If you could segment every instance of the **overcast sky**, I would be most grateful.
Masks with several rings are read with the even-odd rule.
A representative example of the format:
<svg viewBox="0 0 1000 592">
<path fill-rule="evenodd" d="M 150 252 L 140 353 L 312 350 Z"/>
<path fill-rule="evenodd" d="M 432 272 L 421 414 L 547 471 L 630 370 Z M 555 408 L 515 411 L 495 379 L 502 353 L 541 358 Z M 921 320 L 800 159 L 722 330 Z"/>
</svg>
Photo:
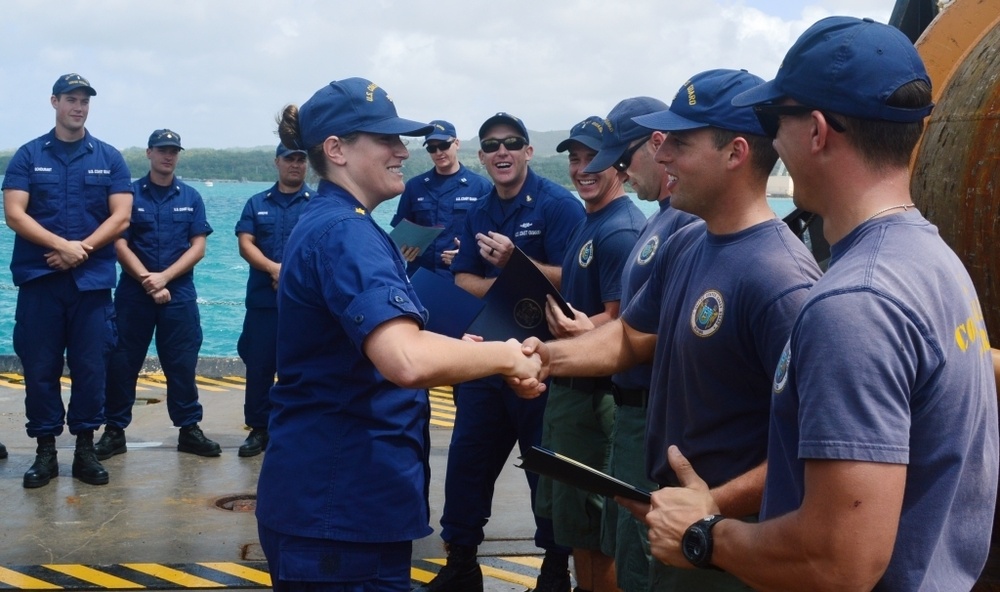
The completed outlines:
<svg viewBox="0 0 1000 592">
<path fill-rule="evenodd" d="M 417 120 L 446 119 L 456 124 L 460 138 L 474 137 L 482 120 L 501 110 L 516 114 L 534 131 L 563 130 L 590 115 L 605 115 L 622 98 L 646 94 L 669 102 L 689 75 L 711 68 L 744 68 L 768 80 L 774 76 L 782 57 L 797 36 L 816 20 L 831 15 L 867 16 L 887 23 L 895 0 L 511 0 L 496 3 L 473 0 L 170 0 L 163 2 L 120 0 L 55 1 L 3 0 L 0 29 L 0 149 L 12 149 L 48 131 L 55 121 L 49 98 L 54 80 L 63 73 L 80 72 L 97 89 L 87 125 L 92 134 L 118 147 L 143 146 L 152 130 L 166 126 L 181 134 L 185 147 L 248 147 L 276 144 L 274 116 L 286 103 L 300 104 L 331 80 L 361 75 L 388 90 L 401 116 Z"/>
</svg>

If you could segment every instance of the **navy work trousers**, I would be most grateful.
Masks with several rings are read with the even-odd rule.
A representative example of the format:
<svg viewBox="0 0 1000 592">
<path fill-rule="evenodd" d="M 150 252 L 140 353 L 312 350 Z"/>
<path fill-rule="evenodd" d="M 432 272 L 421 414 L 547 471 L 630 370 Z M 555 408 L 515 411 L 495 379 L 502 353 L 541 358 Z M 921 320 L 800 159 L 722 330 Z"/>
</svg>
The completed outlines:
<svg viewBox="0 0 1000 592">
<path fill-rule="evenodd" d="M 55 272 L 30 281 L 19 287 L 12 345 L 22 364 L 25 383 L 26 432 L 30 438 L 61 435 L 65 421 L 71 434 L 97 429 L 103 424 L 106 359 L 115 339 L 113 308 L 110 289 L 79 291 L 70 272 Z M 68 416 L 63 404 L 60 381 L 65 361 L 72 379 Z"/>
<path fill-rule="evenodd" d="M 242 331 L 237 344 L 237 350 L 246 367 L 246 379 L 244 413 L 246 425 L 255 429 L 267 427 L 270 408 L 269 392 L 274 383 L 276 368 L 276 350 L 278 315 L 276 308 L 247 308 Z"/>
<path fill-rule="evenodd" d="M 118 330 L 118 343 L 109 360 L 105 412 L 107 425 L 124 430 L 131 422 L 133 405 L 136 398 L 136 383 L 155 331 L 155 343 L 158 358 L 167 382 L 167 410 L 174 427 L 184 427 L 201 421 L 203 412 L 195 382 L 196 365 L 203 338 L 198 307 L 196 301 L 174 302 L 159 305 L 150 300 L 119 299 L 115 302 Z"/>
</svg>

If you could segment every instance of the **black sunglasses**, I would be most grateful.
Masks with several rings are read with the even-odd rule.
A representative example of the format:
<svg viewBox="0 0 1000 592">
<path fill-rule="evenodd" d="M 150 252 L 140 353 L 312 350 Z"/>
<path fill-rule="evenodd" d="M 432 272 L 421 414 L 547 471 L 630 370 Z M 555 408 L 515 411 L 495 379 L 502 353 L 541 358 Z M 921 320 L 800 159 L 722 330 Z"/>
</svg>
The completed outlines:
<svg viewBox="0 0 1000 592">
<path fill-rule="evenodd" d="M 632 146 L 630 146 L 613 166 L 616 169 L 621 172 L 627 171 L 636 152 L 649 141 L 649 137 L 646 138 Z"/>
<path fill-rule="evenodd" d="M 490 153 L 497 152 L 502 144 L 508 151 L 518 151 L 524 148 L 528 143 L 525 138 L 518 136 L 512 136 L 501 139 L 490 138 L 481 141 L 480 146 L 484 153 Z"/>
<path fill-rule="evenodd" d="M 454 140 L 444 142 L 440 142 L 431 144 L 430 143 L 425 145 L 425 148 L 427 152 L 432 154 L 438 151 L 445 151 L 449 149 L 453 144 Z"/>
<path fill-rule="evenodd" d="M 806 115 L 815 111 L 820 111 L 832 129 L 837 132 L 842 133 L 846 131 L 845 125 L 824 110 L 802 105 L 792 105 L 760 104 L 753 107 L 755 113 L 766 135 L 771 138 L 775 138 L 780 128 L 780 116 L 797 116 Z"/>
</svg>

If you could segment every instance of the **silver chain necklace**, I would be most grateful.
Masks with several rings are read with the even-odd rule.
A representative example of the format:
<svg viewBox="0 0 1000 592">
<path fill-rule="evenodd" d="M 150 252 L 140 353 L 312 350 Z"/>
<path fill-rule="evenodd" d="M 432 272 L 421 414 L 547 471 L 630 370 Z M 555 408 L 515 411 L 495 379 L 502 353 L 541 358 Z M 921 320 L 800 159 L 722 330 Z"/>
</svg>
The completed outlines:
<svg viewBox="0 0 1000 592">
<path fill-rule="evenodd" d="M 876 212 L 864 220 L 862 224 L 884 213 L 892 210 L 901 208 L 905 211 L 912 207 L 914 208 L 916 207 L 914 203 L 910 203 L 908 204 L 904 204 L 896 205 L 884 208 Z"/>
</svg>

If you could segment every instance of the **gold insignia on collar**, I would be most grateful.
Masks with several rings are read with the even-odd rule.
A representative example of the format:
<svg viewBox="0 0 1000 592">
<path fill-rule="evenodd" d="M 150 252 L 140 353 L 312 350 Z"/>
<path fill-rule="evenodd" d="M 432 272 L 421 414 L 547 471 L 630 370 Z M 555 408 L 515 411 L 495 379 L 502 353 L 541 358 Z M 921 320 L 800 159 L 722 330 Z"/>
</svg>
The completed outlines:
<svg viewBox="0 0 1000 592">
<path fill-rule="evenodd" d="M 358 207 L 356 209 L 355 207 L 355 212 L 361 215 L 365 215 L 366 213 L 367 212 L 363 209 L 365 208 Z"/>
<path fill-rule="evenodd" d="M 533 199 L 530 195 L 526 195 L 525 197 L 525 201 L 529 203 L 533 201 Z"/>
</svg>

